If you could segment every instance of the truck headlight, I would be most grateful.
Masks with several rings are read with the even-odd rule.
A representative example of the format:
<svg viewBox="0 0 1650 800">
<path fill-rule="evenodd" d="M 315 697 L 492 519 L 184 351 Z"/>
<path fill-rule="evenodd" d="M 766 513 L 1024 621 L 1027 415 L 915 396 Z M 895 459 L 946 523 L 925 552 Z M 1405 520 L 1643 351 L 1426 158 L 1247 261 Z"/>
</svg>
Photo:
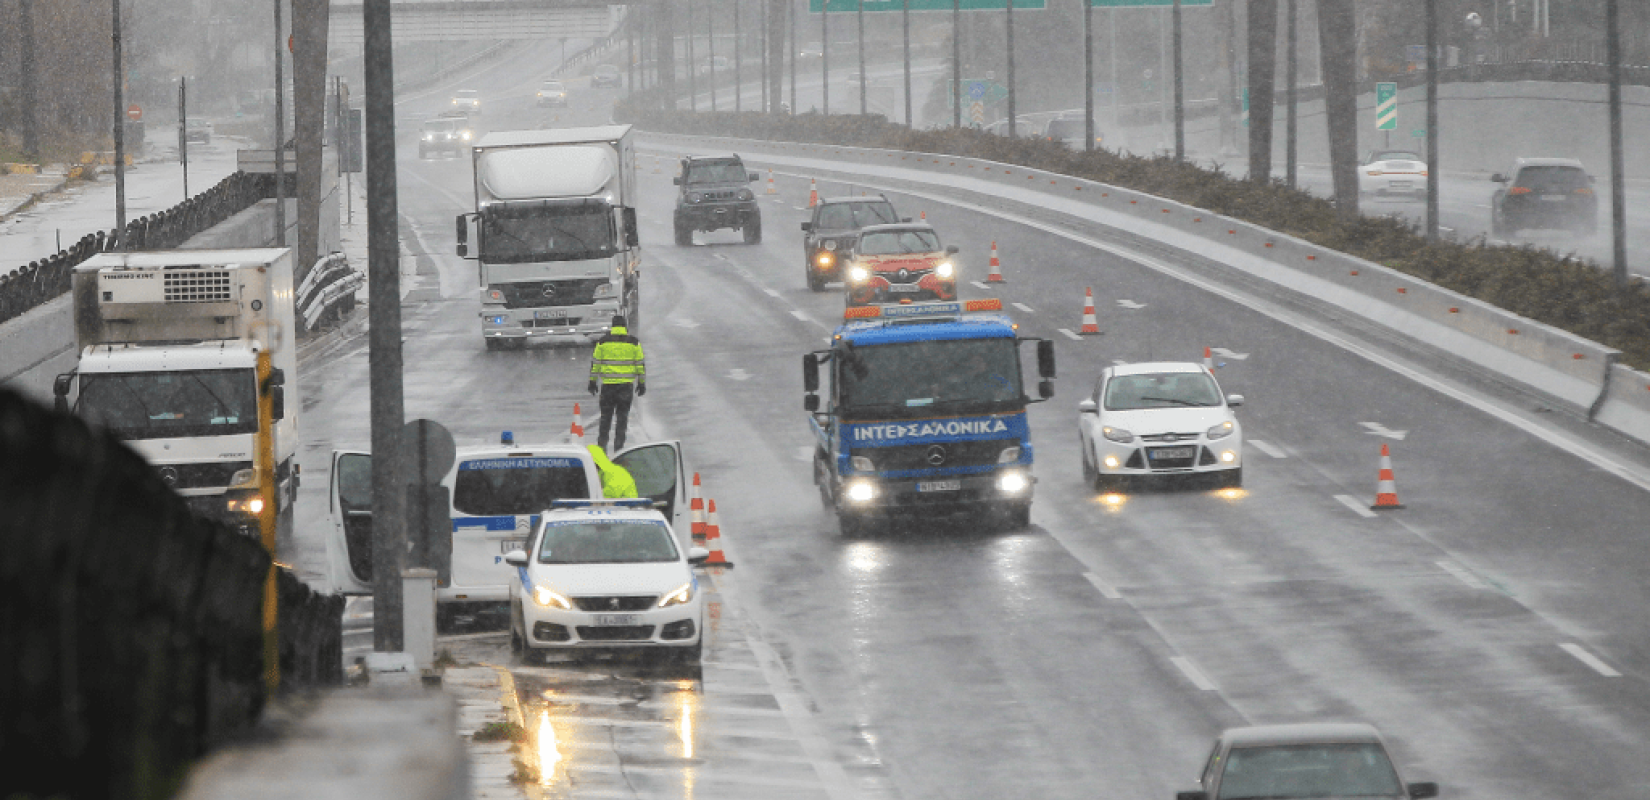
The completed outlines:
<svg viewBox="0 0 1650 800">
<path fill-rule="evenodd" d="M 532 593 L 534 601 L 541 607 L 552 608 L 559 608 L 565 610 L 572 610 L 572 602 L 563 595 L 543 586 L 535 586 Z"/>
<path fill-rule="evenodd" d="M 502 291 L 497 289 L 487 289 L 483 291 L 482 303 L 501 304 L 506 303 L 505 297 Z"/>
<path fill-rule="evenodd" d="M 875 485 L 867 481 L 856 481 L 849 484 L 846 488 L 845 494 L 850 501 L 861 503 L 869 501 L 875 497 L 876 493 Z"/>
<path fill-rule="evenodd" d="M 1002 450 L 997 461 L 998 464 L 1009 463 L 1013 463 L 1019 461 L 1021 456 L 1021 448 L 1018 446 L 1010 446 Z"/>
<path fill-rule="evenodd" d="M 1000 491 L 1011 494 L 1022 492 L 1029 487 L 1030 482 L 1024 473 L 1017 471 L 1012 471 L 1001 474 L 997 481 L 997 486 Z"/>
<path fill-rule="evenodd" d="M 862 456 L 852 456 L 850 459 L 850 466 L 852 470 L 859 471 L 870 472 L 875 470 L 874 464 L 868 457 Z"/>
<path fill-rule="evenodd" d="M 230 479 L 229 487 L 233 488 L 252 485 L 256 479 L 256 471 L 253 469 L 242 469 L 235 472 Z"/>
<path fill-rule="evenodd" d="M 616 289 L 612 283 L 597 284 L 592 293 L 592 298 L 604 298 L 616 296 Z"/>
<path fill-rule="evenodd" d="M 866 281 L 870 275 L 869 271 L 863 267 L 856 266 L 849 268 L 849 276 L 850 280 L 856 283 Z"/>
<path fill-rule="evenodd" d="M 935 272 L 937 276 L 943 279 L 949 279 L 953 277 L 954 273 L 954 265 L 948 261 L 939 264 L 936 268 Z"/>
<path fill-rule="evenodd" d="M 1110 426 L 1103 426 L 1101 430 L 1103 437 L 1109 440 L 1120 443 L 1129 443 L 1133 441 L 1134 435 L 1130 432 L 1126 430 L 1114 428 Z"/>
<path fill-rule="evenodd" d="M 1226 421 L 1207 429 L 1206 436 L 1211 440 L 1217 440 L 1223 438 L 1232 434 L 1234 430 L 1234 424 L 1230 421 Z"/>
<path fill-rule="evenodd" d="M 424 141 L 433 141 L 434 135 L 430 133 L 426 133 L 422 136 Z"/>
<path fill-rule="evenodd" d="M 693 583 L 689 582 L 664 595 L 658 603 L 658 607 L 663 608 L 687 603 L 693 598 Z"/>
<path fill-rule="evenodd" d="M 468 130 L 464 130 L 461 134 L 460 138 L 464 141 L 469 141 L 472 137 L 472 132 Z"/>
</svg>

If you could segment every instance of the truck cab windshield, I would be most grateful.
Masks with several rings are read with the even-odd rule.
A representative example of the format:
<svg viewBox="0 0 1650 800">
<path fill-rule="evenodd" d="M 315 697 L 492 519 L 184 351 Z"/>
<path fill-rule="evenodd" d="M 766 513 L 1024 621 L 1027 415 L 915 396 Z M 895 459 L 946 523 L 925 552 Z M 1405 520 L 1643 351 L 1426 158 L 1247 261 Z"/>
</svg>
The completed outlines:
<svg viewBox="0 0 1650 800">
<path fill-rule="evenodd" d="M 256 373 L 250 369 L 167 372 L 83 374 L 76 412 L 125 439 L 141 439 L 254 433 L 257 429 Z"/>
<path fill-rule="evenodd" d="M 529 262 L 583 260 L 610 257 L 615 251 L 616 233 L 611 211 L 604 206 L 572 208 L 536 207 L 530 210 L 487 210 L 482 213 L 481 236 L 481 259 L 490 263 L 524 263 Z"/>
<path fill-rule="evenodd" d="M 1023 394 L 1016 340 L 1008 338 L 985 339 L 939 340 L 855 347 L 841 351 L 839 409 L 845 418 L 882 416 L 899 417 L 920 416 L 937 412 L 976 413 L 1021 410 L 1027 401 Z"/>
</svg>

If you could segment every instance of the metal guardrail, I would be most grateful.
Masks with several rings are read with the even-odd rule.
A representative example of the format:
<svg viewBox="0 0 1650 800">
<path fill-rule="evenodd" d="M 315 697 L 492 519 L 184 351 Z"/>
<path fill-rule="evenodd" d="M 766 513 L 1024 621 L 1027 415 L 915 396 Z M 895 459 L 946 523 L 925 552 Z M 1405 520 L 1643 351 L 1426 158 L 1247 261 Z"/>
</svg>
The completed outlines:
<svg viewBox="0 0 1650 800">
<path fill-rule="evenodd" d="M 313 331 L 332 312 L 345 310 L 353 306 L 355 291 L 365 284 L 365 276 L 351 266 L 343 253 L 334 252 L 318 261 L 301 283 L 297 291 L 297 315 L 303 320 L 305 331 Z"/>
<path fill-rule="evenodd" d="M 218 224 L 273 194 L 272 177 L 236 172 L 208 190 L 164 211 L 131 220 L 123 230 L 100 231 L 86 235 L 66 249 L 0 276 L 0 323 L 4 323 L 68 291 L 74 268 L 97 253 L 113 251 L 123 246 L 128 250 L 157 250 L 177 247 L 196 234 Z"/>
</svg>

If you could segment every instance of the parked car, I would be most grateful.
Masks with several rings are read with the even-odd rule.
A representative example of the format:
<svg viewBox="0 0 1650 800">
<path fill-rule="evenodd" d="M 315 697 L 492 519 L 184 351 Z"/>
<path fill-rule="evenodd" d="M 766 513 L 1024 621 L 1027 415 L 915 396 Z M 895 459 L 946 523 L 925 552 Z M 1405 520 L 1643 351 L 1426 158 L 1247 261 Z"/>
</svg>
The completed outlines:
<svg viewBox="0 0 1650 800">
<path fill-rule="evenodd" d="M 819 59 L 823 57 L 823 49 L 820 43 L 816 42 L 810 42 L 799 48 L 797 59 L 805 60 L 812 59 Z"/>
<path fill-rule="evenodd" d="M 1421 800 L 1438 796 L 1437 783 L 1403 783 L 1376 728 L 1366 724 L 1344 723 L 1319 723 L 1244 727 L 1225 730 L 1216 740 L 1201 772 L 1198 790 L 1177 792 L 1175 800 L 1223 800 L 1241 798 L 1337 799 L 1364 798 L 1371 800 Z"/>
<path fill-rule="evenodd" d="M 544 80 L 539 87 L 536 94 L 536 102 L 539 107 L 566 107 L 568 103 L 568 89 L 559 80 Z"/>
<path fill-rule="evenodd" d="M 811 221 L 802 222 L 805 275 L 808 288 L 815 292 L 823 291 L 827 282 L 842 279 L 841 267 L 846 261 L 861 229 L 867 226 L 902 222 L 892 205 L 884 196 L 875 198 L 863 197 L 826 198 L 814 207 Z"/>
<path fill-rule="evenodd" d="M 1243 446 L 1242 428 L 1232 409 L 1244 404 L 1242 395 L 1224 395 L 1209 369 L 1192 362 L 1148 362 L 1109 366 L 1102 371 L 1090 395 L 1078 403 L 1078 427 L 1084 476 L 1097 491 L 1115 491 L 1134 481 L 1208 475 L 1228 487 L 1242 486 Z"/>
<path fill-rule="evenodd" d="M 1377 150 L 1370 152 L 1359 168 L 1359 192 L 1364 195 L 1425 197 L 1428 191 L 1429 177 L 1425 158 L 1411 151 L 1397 150 Z"/>
<path fill-rule="evenodd" d="M 1597 230 L 1598 203 L 1593 187 L 1594 180 L 1578 160 L 1564 158 L 1520 158 L 1507 174 L 1496 173 L 1490 180 L 1504 185 L 1493 193 L 1491 201 L 1491 227 L 1493 236 L 1507 238 L 1527 229 L 1553 229 L 1566 230 L 1580 236 L 1592 236 Z"/>
<path fill-rule="evenodd" d="M 944 246 L 935 230 L 926 223 L 897 223 L 864 227 L 853 245 L 851 259 L 845 266 L 847 305 L 851 307 L 879 303 L 897 303 L 907 300 L 956 300 L 957 267 L 952 257 L 960 251 L 955 245 Z"/>
<path fill-rule="evenodd" d="M 617 66 L 610 64 L 602 64 L 595 67 L 591 77 L 591 88 L 622 88 L 623 80 L 621 71 Z"/>
<path fill-rule="evenodd" d="M 1083 115 L 1063 116 L 1050 120 L 1043 129 L 1044 139 L 1061 143 L 1071 149 L 1081 151 L 1086 149 L 1085 143 L 1087 124 Z M 1097 126 L 1094 135 L 1094 147 L 1098 148 L 1103 142 L 1103 137 Z"/>
</svg>

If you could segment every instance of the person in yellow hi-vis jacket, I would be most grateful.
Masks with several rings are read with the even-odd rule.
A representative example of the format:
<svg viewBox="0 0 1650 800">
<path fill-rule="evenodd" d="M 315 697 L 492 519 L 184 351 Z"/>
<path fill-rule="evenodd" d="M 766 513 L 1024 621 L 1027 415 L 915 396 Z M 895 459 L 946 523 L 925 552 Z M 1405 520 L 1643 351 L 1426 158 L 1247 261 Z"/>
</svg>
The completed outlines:
<svg viewBox="0 0 1650 800">
<path fill-rule="evenodd" d="M 628 334 L 626 320 L 621 314 L 612 318 L 610 332 L 596 343 L 592 356 L 588 390 L 591 395 L 599 395 L 600 421 L 597 443 L 605 449 L 609 440 L 609 433 L 617 415 L 613 439 L 615 450 L 622 449 L 625 441 L 629 410 L 634 398 L 645 394 L 645 362 L 643 350 L 637 338 Z"/>
<path fill-rule="evenodd" d="M 596 445 L 587 446 L 600 473 L 603 497 L 607 499 L 638 498 L 637 488 L 632 475 L 623 467 L 609 460 L 602 448 Z"/>
</svg>

